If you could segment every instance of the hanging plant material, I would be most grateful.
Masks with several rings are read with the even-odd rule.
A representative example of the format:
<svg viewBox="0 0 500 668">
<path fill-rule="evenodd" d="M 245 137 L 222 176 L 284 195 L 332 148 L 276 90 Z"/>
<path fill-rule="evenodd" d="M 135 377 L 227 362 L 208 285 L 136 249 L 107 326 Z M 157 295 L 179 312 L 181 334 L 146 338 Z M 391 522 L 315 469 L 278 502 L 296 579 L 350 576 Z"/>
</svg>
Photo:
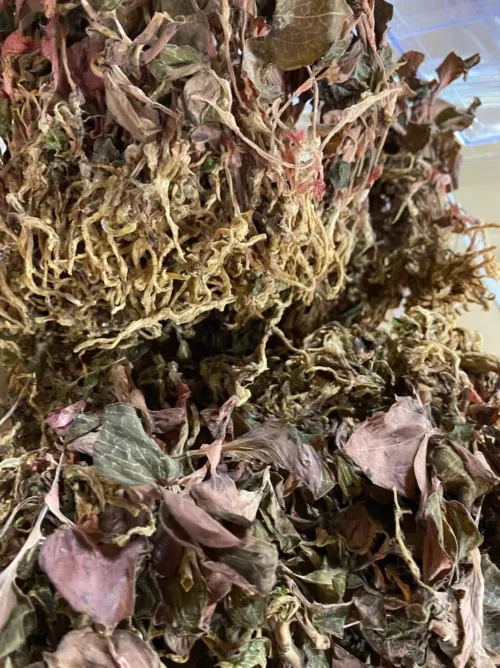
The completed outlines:
<svg viewBox="0 0 500 668">
<path fill-rule="evenodd" d="M 113 348 L 144 335 L 158 337 L 165 325 L 188 329 L 217 312 L 225 324 L 239 327 L 305 311 L 309 314 L 326 298 L 329 308 L 342 309 L 360 297 L 378 314 L 416 284 L 420 293 L 450 271 L 453 260 L 427 203 L 443 218 L 447 215 L 443 198 L 454 183 L 459 155 L 448 116 L 436 115 L 440 90 L 475 64 L 478 58 L 461 59 L 453 53 L 440 67 L 438 82 L 422 83 L 414 75 L 394 77 L 400 64 L 404 73 L 411 65 L 393 63 L 385 35 L 390 4 L 354 9 L 344 0 L 308 2 L 193 4 L 181 2 L 151 2 L 140 12 L 134 2 L 82 3 L 31 7 L 5 2 L 1 58 L 3 81 L 0 97 L 3 139 L 0 226 L 0 328 L 6 336 L 39 336 L 48 328 L 76 349 Z M 473 243 L 454 273 L 454 293 L 479 294 L 465 279 L 479 263 Z M 386 189 L 395 183 L 398 191 L 381 221 Z M 392 144 L 389 156 L 382 152 L 387 139 Z M 369 269 L 372 278 L 356 282 Z M 430 262 L 429 247 L 437 258 Z"/>
<path fill-rule="evenodd" d="M 392 6 L 386 1 L 298 1 L 78 0 L 71 3 L 4 0 L 1 12 L 0 45 L 0 663 L 7 668 L 149 667 L 346 668 L 491 668 L 500 662 L 499 425 L 499 359 L 482 351 L 480 337 L 457 326 L 457 317 L 471 302 L 486 307 L 492 298 L 483 279 L 499 277 L 494 253 L 480 224 L 448 199 L 458 182 L 461 146 L 454 134 L 471 125 L 479 100 L 463 111 L 440 100 L 443 89 L 475 66 L 479 57 L 447 56 L 433 82 L 419 80 L 420 53 L 408 52 L 397 63 L 386 41 Z"/>
</svg>

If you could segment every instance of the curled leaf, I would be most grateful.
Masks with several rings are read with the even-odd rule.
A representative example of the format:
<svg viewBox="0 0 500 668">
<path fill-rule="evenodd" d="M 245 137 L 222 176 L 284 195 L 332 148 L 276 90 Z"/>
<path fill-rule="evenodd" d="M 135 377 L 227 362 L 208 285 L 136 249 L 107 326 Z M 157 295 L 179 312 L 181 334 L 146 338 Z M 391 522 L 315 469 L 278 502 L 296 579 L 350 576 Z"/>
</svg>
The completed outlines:
<svg viewBox="0 0 500 668">
<path fill-rule="evenodd" d="M 250 461 L 256 459 L 280 469 L 287 470 L 309 488 L 315 499 L 319 498 L 328 492 L 334 485 L 334 478 L 329 469 L 311 445 L 304 442 L 298 431 L 277 421 L 270 420 L 256 427 L 240 438 L 223 446 L 222 451 L 242 459 Z"/>
</svg>

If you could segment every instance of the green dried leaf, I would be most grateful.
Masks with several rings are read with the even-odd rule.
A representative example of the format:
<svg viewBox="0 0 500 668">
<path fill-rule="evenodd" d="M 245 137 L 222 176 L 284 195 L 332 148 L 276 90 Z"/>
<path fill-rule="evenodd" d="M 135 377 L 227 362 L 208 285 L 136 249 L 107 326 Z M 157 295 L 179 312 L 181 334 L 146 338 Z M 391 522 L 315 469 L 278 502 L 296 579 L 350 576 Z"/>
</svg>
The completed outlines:
<svg viewBox="0 0 500 668">
<path fill-rule="evenodd" d="M 54 151 L 57 153 L 65 151 L 69 149 L 69 143 L 67 135 L 64 131 L 62 127 L 57 125 L 47 133 L 44 138 L 43 143 L 44 148 L 48 150 Z"/>
<path fill-rule="evenodd" d="M 327 173 L 327 177 L 333 187 L 340 190 L 345 188 L 350 184 L 352 165 L 341 159 L 340 156 L 335 156 Z"/>
<path fill-rule="evenodd" d="M 347 570 L 344 568 L 332 568 L 325 559 L 321 568 L 306 575 L 296 573 L 287 567 L 283 566 L 286 572 L 290 574 L 292 578 L 298 579 L 304 582 L 312 584 L 318 601 L 322 603 L 337 603 L 341 601 L 345 593 L 347 578 Z"/>
<path fill-rule="evenodd" d="M 341 37 L 346 20 L 352 16 L 352 11 L 345 0 L 315 0 L 305 3 L 300 0 L 277 0 L 270 34 L 264 38 L 266 42 L 265 46 L 269 59 L 284 70 L 292 70 L 305 66 L 311 65 L 328 51 L 332 44 Z"/>
<path fill-rule="evenodd" d="M 234 586 L 227 600 L 227 609 L 233 623 L 247 629 L 259 629 L 266 624 L 267 601 L 266 597 L 248 593 L 239 587 Z"/>
<path fill-rule="evenodd" d="M 94 446 L 94 463 L 97 471 L 101 476 L 112 480 L 125 487 L 130 487 L 148 484 L 158 484 L 177 479 L 182 473 L 182 466 L 180 462 L 164 454 L 152 439 L 148 437 L 135 410 L 131 405 L 123 404 L 117 404 L 106 407 L 103 424 L 100 430 L 98 439 Z"/>
<path fill-rule="evenodd" d="M 122 0 L 90 0 L 90 3 L 95 10 L 101 12 L 109 12 L 114 10 L 118 8 L 122 2 Z"/>
<path fill-rule="evenodd" d="M 361 481 L 359 476 L 356 472 L 354 465 L 351 460 L 341 453 L 336 452 L 333 456 L 336 466 L 336 477 L 345 499 L 353 499 L 361 494 Z"/>
<path fill-rule="evenodd" d="M 176 629 L 182 634 L 199 631 L 204 613 L 209 602 L 210 594 L 205 580 L 200 573 L 195 556 L 189 549 L 182 561 L 179 575 L 171 579 L 165 589 L 165 599 L 175 621 Z"/>
<path fill-rule="evenodd" d="M 327 634 L 331 634 L 342 639 L 346 620 L 352 606 L 352 603 L 341 603 L 337 604 L 320 606 L 319 604 L 313 604 L 310 609 L 310 616 L 312 624 L 320 631 Z"/>
<path fill-rule="evenodd" d="M 267 664 L 267 659 L 271 654 L 271 641 L 267 638 L 255 638 L 243 646 L 234 657 L 228 660 L 222 661 L 217 664 L 218 668 L 266 668 Z"/>
<path fill-rule="evenodd" d="M 148 68 L 155 78 L 160 81 L 170 75 L 172 71 L 178 68 L 197 63 L 202 63 L 205 59 L 197 50 L 190 46 L 186 45 L 180 46 L 173 44 L 166 44 L 158 55 L 152 62 L 148 64 Z"/>
<path fill-rule="evenodd" d="M 11 587 L 16 598 L 16 602 L 8 620 L 6 624 L 0 631 L 0 659 L 4 658 L 10 654 L 26 646 L 28 637 L 36 629 L 36 616 L 34 607 L 29 597 L 20 591 L 14 582 Z"/>
<path fill-rule="evenodd" d="M 436 474 L 441 482 L 446 493 L 456 497 L 460 501 L 468 508 L 470 508 L 477 495 L 476 487 L 471 477 L 467 472 L 462 459 L 455 449 L 447 445 L 439 445 L 432 450 L 432 463 Z"/>
<path fill-rule="evenodd" d="M 217 560 L 228 565 L 254 587 L 262 594 L 268 594 L 274 587 L 278 562 L 278 552 L 275 546 L 264 540 L 254 537 L 249 537 L 245 544 L 230 549 L 221 553 Z"/>
<path fill-rule="evenodd" d="M 457 501 L 444 501 L 446 519 L 454 534 L 457 542 L 456 563 L 459 564 L 464 560 L 469 558 L 472 551 L 480 546 L 483 542 L 483 538 L 470 514 L 464 506 Z"/>
<path fill-rule="evenodd" d="M 0 99 L 0 137 L 7 137 L 11 128 L 12 120 L 9 101 L 6 99 Z"/>
<path fill-rule="evenodd" d="M 260 504 L 259 513 L 260 517 L 270 536 L 279 543 L 280 549 L 284 552 L 291 552 L 300 544 L 302 539 L 285 513 L 279 504 L 276 494 L 269 480 L 267 490 Z"/>
</svg>

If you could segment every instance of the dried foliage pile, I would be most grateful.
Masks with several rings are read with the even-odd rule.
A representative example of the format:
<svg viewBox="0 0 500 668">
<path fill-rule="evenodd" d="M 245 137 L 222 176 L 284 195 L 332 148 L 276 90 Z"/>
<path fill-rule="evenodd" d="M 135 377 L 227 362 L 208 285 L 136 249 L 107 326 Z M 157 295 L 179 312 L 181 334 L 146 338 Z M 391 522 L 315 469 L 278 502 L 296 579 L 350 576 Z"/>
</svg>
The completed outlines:
<svg viewBox="0 0 500 668">
<path fill-rule="evenodd" d="M 75 0 L 3 0 L 1 12 L 0 331 L 0 651 L 0 668 L 158 668 L 162 666 L 324 668 L 490 668 L 500 664 L 499 358 L 482 353 L 480 337 L 456 326 L 457 315 L 472 302 L 486 307 L 490 297 L 484 279 L 499 277 L 492 250 L 484 240 L 484 228 L 448 199 L 457 184 L 461 156 L 455 133 L 472 124 L 477 100 L 465 111 L 441 102 L 440 92 L 479 60 L 450 54 L 438 69 L 436 81 L 424 82 L 416 76 L 422 55 L 412 51 L 396 64 L 385 39 L 393 7 L 384 0 L 237 0 Z M 402 316 L 389 320 L 386 315 L 402 305 Z"/>
</svg>

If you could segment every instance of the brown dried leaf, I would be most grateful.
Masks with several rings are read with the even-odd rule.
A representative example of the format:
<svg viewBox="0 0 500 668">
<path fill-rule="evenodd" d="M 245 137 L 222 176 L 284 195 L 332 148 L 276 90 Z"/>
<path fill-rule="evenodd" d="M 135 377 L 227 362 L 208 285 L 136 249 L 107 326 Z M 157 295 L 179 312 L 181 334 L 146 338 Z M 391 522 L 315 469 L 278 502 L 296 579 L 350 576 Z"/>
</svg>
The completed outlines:
<svg viewBox="0 0 500 668">
<path fill-rule="evenodd" d="M 161 130 L 159 114 L 156 110 L 141 103 L 137 100 L 128 96 L 120 87 L 115 80 L 110 72 L 106 72 L 104 76 L 105 98 L 108 111 L 117 123 L 127 130 L 136 140 L 145 142 L 149 140 Z"/>
<path fill-rule="evenodd" d="M 87 614 L 97 623 L 112 626 L 133 614 L 135 599 L 135 571 L 138 560 L 146 544 L 141 540 L 132 542 L 121 550 L 115 550 L 114 556 L 107 556 L 99 549 L 89 544 L 80 533 L 72 529 L 60 528 L 47 538 L 41 549 L 39 559 L 40 565 L 61 595 L 67 600 L 74 610 Z"/>
<path fill-rule="evenodd" d="M 380 414 L 368 419 L 353 433 L 346 446 L 345 451 L 356 463 L 373 483 L 387 489 L 396 488 L 398 493 L 411 498 L 415 496 L 419 487 L 422 493 L 426 488 L 426 449 L 431 427 L 424 408 L 418 400 L 402 396 L 390 409 L 387 413 Z"/>
<path fill-rule="evenodd" d="M 404 63 L 398 67 L 398 74 L 401 79 L 406 79 L 414 77 L 417 73 L 418 69 L 422 63 L 425 59 L 425 55 L 417 51 L 409 51 L 404 53 L 401 59 Z"/>
<path fill-rule="evenodd" d="M 478 53 L 464 60 L 452 51 L 436 69 L 439 79 L 439 90 L 443 89 L 462 75 L 467 75 L 469 70 L 480 62 L 480 57 Z"/>
<path fill-rule="evenodd" d="M 362 502 L 356 502 L 355 504 L 340 512 L 335 519 L 336 527 L 345 540 L 349 550 L 357 554 L 366 554 L 370 549 L 377 534 L 378 526 L 368 512 L 366 505 Z"/>
<path fill-rule="evenodd" d="M 263 46 L 266 52 L 267 58 L 284 70 L 292 70 L 305 66 L 311 65 L 328 51 L 333 42 L 341 38 L 346 20 L 352 16 L 352 11 L 345 0 L 311 0 L 305 3 L 300 0 L 277 0 L 272 25 L 271 32 L 264 38 L 265 42 Z"/>
</svg>

